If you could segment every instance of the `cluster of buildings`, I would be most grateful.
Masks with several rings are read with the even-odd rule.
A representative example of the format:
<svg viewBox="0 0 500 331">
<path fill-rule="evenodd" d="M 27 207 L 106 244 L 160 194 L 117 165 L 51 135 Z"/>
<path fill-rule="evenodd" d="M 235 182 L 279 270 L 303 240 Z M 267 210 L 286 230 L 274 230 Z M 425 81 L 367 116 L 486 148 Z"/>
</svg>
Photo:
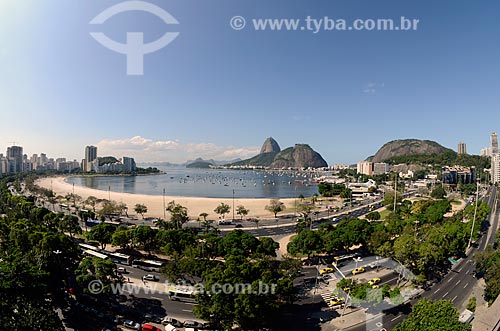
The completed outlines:
<svg viewBox="0 0 500 331">
<path fill-rule="evenodd" d="M 42 153 L 40 155 L 34 154 L 30 157 L 26 154 L 23 153 L 23 147 L 14 145 L 7 148 L 6 155 L 0 153 L 0 176 L 2 175 L 36 171 L 54 170 L 64 172 L 71 172 L 80 169 L 80 164 L 77 160 L 67 161 L 66 158 L 48 158 L 46 154 Z"/>
<path fill-rule="evenodd" d="M 105 173 L 131 173 L 137 170 L 136 164 L 134 158 L 124 156 L 121 160 L 111 160 L 114 158 L 99 158 L 97 155 L 97 146 L 86 146 L 85 151 L 85 157 L 82 161 L 81 166 L 84 172 Z M 109 160 L 109 162 L 103 161 L 105 160 Z"/>
<path fill-rule="evenodd" d="M 465 167 L 455 165 L 457 166 L 450 167 L 446 166 L 442 168 L 442 183 L 450 185 L 467 184 L 475 184 L 476 180 L 476 169 L 474 166 L 470 167 Z"/>
<path fill-rule="evenodd" d="M 86 146 L 85 151 L 85 157 L 80 163 L 76 160 L 69 161 L 65 158 L 48 158 L 46 154 L 42 153 L 40 155 L 34 154 L 30 157 L 23 153 L 23 147 L 14 145 L 7 148 L 6 155 L 0 153 L 0 176 L 9 174 L 22 173 L 34 171 L 39 172 L 51 170 L 62 172 L 74 172 L 79 171 L 101 173 L 134 173 L 137 169 L 134 158 L 124 156 L 122 159 L 106 163 L 97 157 L 97 147 L 93 146 Z M 111 158 L 103 158 L 106 159 L 113 159 Z"/>
<path fill-rule="evenodd" d="M 381 175 L 386 174 L 390 172 L 390 168 L 388 163 L 380 162 L 376 162 L 362 161 L 357 163 L 357 173 L 366 175 L 370 176 L 377 175 Z"/>
</svg>

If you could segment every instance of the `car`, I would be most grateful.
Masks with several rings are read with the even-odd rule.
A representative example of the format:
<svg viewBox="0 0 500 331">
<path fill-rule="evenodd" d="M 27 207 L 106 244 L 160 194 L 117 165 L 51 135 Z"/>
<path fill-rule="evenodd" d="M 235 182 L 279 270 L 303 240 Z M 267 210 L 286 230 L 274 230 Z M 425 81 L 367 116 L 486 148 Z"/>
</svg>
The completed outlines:
<svg viewBox="0 0 500 331">
<path fill-rule="evenodd" d="M 331 298 L 330 302 L 330 306 L 332 306 L 339 305 L 344 303 L 344 299 L 342 298 L 340 298 L 335 296 Z"/>
<path fill-rule="evenodd" d="M 369 282 L 368 280 L 368 285 L 373 287 L 375 285 L 380 283 L 381 281 L 381 279 L 379 278 L 375 278 L 371 279 Z"/>
<path fill-rule="evenodd" d="M 152 314 L 148 313 L 144 315 L 144 318 L 145 322 L 160 323 L 161 323 L 162 319 L 162 318 Z"/>
<path fill-rule="evenodd" d="M 374 285 L 370 288 L 375 289 L 379 289 L 379 285 Z"/>
<path fill-rule="evenodd" d="M 359 274 L 365 272 L 365 269 L 362 267 L 358 267 L 360 268 L 354 268 L 356 269 L 352 270 L 352 274 L 354 275 Z"/>
<path fill-rule="evenodd" d="M 174 318 L 170 317 L 165 317 L 162 321 L 161 323 L 164 325 L 170 324 L 171 325 L 177 327 L 181 327 L 184 325 L 181 322 Z"/>
<path fill-rule="evenodd" d="M 243 228 L 243 225 L 241 224 L 237 224 L 236 223 L 235 228 Z"/>
<path fill-rule="evenodd" d="M 141 330 L 141 326 L 140 324 L 135 322 L 131 320 L 126 320 L 124 323 L 124 327 L 130 329 L 139 331 Z"/>
<path fill-rule="evenodd" d="M 185 320 L 183 324 L 184 328 L 190 327 L 193 328 L 203 328 L 203 324 L 199 322 L 192 320 Z"/>
<path fill-rule="evenodd" d="M 324 268 L 320 270 L 319 269 L 319 274 L 322 275 L 327 273 L 331 273 L 334 272 L 334 269 L 329 267 L 325 268 Z"/>
<path fill-rule="evenodd" d="M 123 267 L 118 267 L 117 270 L 118 273 L 127 273 L 127 270 Z"/>
<path fill-rule="evenodd" d="M 162 330 L 150 324 L 144 324 L 142 327 L 142 331 L 160 331 Z"/>
<path fill-rule="evenodd" d="M 159 281 L 159 278 L 157 276 L 150 274 L 143 276 L 143 280 L 154 281 Z"/>
</svg>

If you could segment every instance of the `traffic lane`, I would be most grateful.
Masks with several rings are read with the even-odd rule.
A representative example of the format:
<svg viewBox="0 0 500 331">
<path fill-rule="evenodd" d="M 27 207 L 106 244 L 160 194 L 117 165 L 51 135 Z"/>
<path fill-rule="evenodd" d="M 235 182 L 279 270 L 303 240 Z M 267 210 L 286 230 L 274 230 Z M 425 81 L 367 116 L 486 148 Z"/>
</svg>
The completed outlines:
<svg viewBox="0 0 500 331">
<path fill-rule="evenodd" d="M 144 301 L 141 300 L 152 300 L 156 302 L 162 309 L 163 307 L 164 314 L 163 316 L 157 315 L 160 317 L 168 316 L 173 317 L 181 321 L 189 319 L 197 319 L 193 313 L 194 303 L 185 302 L 179 301 L 173 301 L 168 298 L 165 294 L 147 294 L 140 290 L 137 294 L 128 295 L 131 300 L 126 304 L 135 306 L 139 311 L 143 311 L 142 305 Z M 135 301 L 137 304 L 133 305 Z"/>
</svg>

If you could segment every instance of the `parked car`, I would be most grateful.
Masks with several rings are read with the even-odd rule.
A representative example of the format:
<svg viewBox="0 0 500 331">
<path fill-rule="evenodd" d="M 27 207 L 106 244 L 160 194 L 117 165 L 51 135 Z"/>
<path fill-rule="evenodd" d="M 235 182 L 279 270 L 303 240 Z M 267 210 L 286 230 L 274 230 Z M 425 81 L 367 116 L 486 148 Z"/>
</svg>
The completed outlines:
<svg viewBox="0 0 500 331">
<path fill-rule="evenodd" d="M 140 331 L 141 329 L 141 325 L 138 323 L 131 320 L 126 320 L 124 323 L 124 327 L 130 329 Z"/>
<path fill-rule="evenodd" d="M 118 267 L 117 270 L 118 273 L 127 273 L 127 270 L 123 267 Z"/>
<path fill-rule="evenodd" d="M 164 325 L 171 324 L 173 326 L 177 327 L 181 327 L 184 325 L 181 322 L 174 318 L 170 317 L 165 317 L 162 321 L 161 323 Z"/>
<path fill-rule="evenodd" d="M 340 305 L 340 304 L 344 303 L 344 300 L 345 299 L 341 298 L 334 296 L 330 301 L 330 306 Z"/>
<path fill-rule="evenodd" d="M 359 274 L 365 272 L 365 269 L 362 267 L 358 267 L 360 268 L 357 268 L 353 270 L 352 269 L 352 274 L 354 275 Z"/>
<path fill-rule="evenodd" d="M 148 324 L 144 324 L 142 327 L 142 331 L 160 331 L 162 330 L 152 325 Z"/>
<path fill-rule="evenodd" d="M 148 313 L 144 315 L 144 319 L 146 322 L 161 323 L 162 319 L 161 317 Z"/>
<path fill-rule="evenodd" d="M 150 274 L 143 276 L 143 280 L 154 281 L 159 281 L 159 278 L 157 276 Z"/>
<path fill-rule="evenodd" d="M 203 328 L 203 324 L 199 322 L 192 320 L 185 320 L 183 324 L 184 328 L 188 327 L 195 328 Z"/>
</svg>

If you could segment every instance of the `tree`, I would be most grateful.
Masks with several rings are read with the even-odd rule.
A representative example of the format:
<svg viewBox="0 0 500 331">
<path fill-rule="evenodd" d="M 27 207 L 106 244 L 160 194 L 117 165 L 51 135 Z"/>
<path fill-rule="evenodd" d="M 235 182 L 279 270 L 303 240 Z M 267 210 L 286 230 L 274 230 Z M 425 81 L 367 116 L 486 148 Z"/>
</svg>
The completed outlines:
<svg viewBox="0 0 500 331">
<path fill-rule="evenodd" d="M 245 216 L 249 213 L 249 209 L 246 209 L 243 205 L 239 205 L 238 207 L 237 205 L 236 212 L 239 216 L 240 214 L 241 220 L 242 220 L 244 216 Z"/>
<path fill-rule="evenodd" d="M 183 224 L 189 221 L 188 213 L 187 208 L 179 204 L 176 204 L 175 201 L 170 201 L 167 206 L 166 210 L 170 213 L 170 221 L 174 226 L 175 229 L 181 229 Z"/>
<path fill-rule="evenodd" d="M 222 203 L 221 204 L 217 206 L 214 210 L 214 212 L 222 216 L 220 217 L 223 219 L 224 219 L 224 215 L 230 212 L 230 207 L 228 204 Z"/>
<path fill-rule="evenodd" d="M 268 211 L 274 214 L 274 217 L 277 218 L 277 214 L 285 210 L 285 206 L 283 202 L 282 202 L 278 199 L 271 199 L 269 205 L 266 205 L 265 208 Z"/>
<path fill-rule="evenodd" d="M 201 213 L 198 215 L 203 218 L 203 219 L 205 223 L 209 214 L 205 212 Z"/>
<path fill-rule="evenodd" d="M 393 329 L 395 331 L 419 331 L 438 330 L 461 331 L 466 331 L 471 330 L 471 324 L 461 323 L 458 318 L 460 314 L 450 301 L 445 300 L 433 301 L 423 299 L 413 306 L 411 314 Z"/>
<path fill-rule="evenodd" d="M 322 250 L 323 244 L 322 239 L 320 235 L 317 231 L 304 230 L 294 237 L 292 239 L 287 246 L 287 250 L 291 255 L 305 254 L 309 258 L 312 253 Z"/>
<path fill-rule="evenodd" d="M 431 197 L 435 199 L 444 199 L 446 195 L 446 191 L 444 189 L 442 185 L 438 185 L 431 193 Z"/>
<path fill-rule="evenodd" d="M 59 226 L 60 230 L 63 232 L 67 232 L 69 233 L 71 238 L 73 237 L 73 234 L 81 234 L 82 232 L 81 228 L 80 228 L 78 219 L 76 216 L 70 215 L 65 215 L 61 221 L 60 219 Z"/>
<path fill-rule="evenodd" d="M 135 244 L 139 245 L 140 248 L 151 254 L 151 250 L 152 251 L 157 248 L 158 244 L 156 239 L 157 231 L 148 226 L 139 226 L 132 230 L 132 239 Z"/>
<path fill-rule="evenodd" d="M 374 221 L 372 220 L 380 220 L 381 216 L 379 212 L 375 211 L 373 212 L 371 212 L 366 215 L 366 219 Z"/>
<path fill-rule="evenodd" d="M 129 246 L 131 242 L 133 229 L 130 229 L 130 230 L 123 226 L 119 226 L 113 234 L 111 239 L 111 243 L 113 246 L 117 246 L 123 249 L 127 249 Z"/>
<path fill-rule="evenodd" d="M 95 226 L 89 231 L 87 235 L 90 240 L 94 240 L 98 242 L 101 246 L 101 249 L 105 249 L 106 244 L 110 244 L 111 242 L 112 236 L 115 231 L 115 226 L 107 223 L 102 223 Z"/>
<path fill-rule="evenodd" d="M 146 205 L 142 204 L 136 204 L 134 208 L 134 211 L 142 216 L 143 220 L 144 218 L 144 214 L 147 213 L 148 209 Z"/>
<path fill-rule="evenodd" d="M 86 200 L 84 202 L 85 205 L 87 205 L 91 206 L 94 213 L 96 212 L 96 206 L 98 202 L 98 199 L 94 196 L 88 196 Z"/>
</svg>

